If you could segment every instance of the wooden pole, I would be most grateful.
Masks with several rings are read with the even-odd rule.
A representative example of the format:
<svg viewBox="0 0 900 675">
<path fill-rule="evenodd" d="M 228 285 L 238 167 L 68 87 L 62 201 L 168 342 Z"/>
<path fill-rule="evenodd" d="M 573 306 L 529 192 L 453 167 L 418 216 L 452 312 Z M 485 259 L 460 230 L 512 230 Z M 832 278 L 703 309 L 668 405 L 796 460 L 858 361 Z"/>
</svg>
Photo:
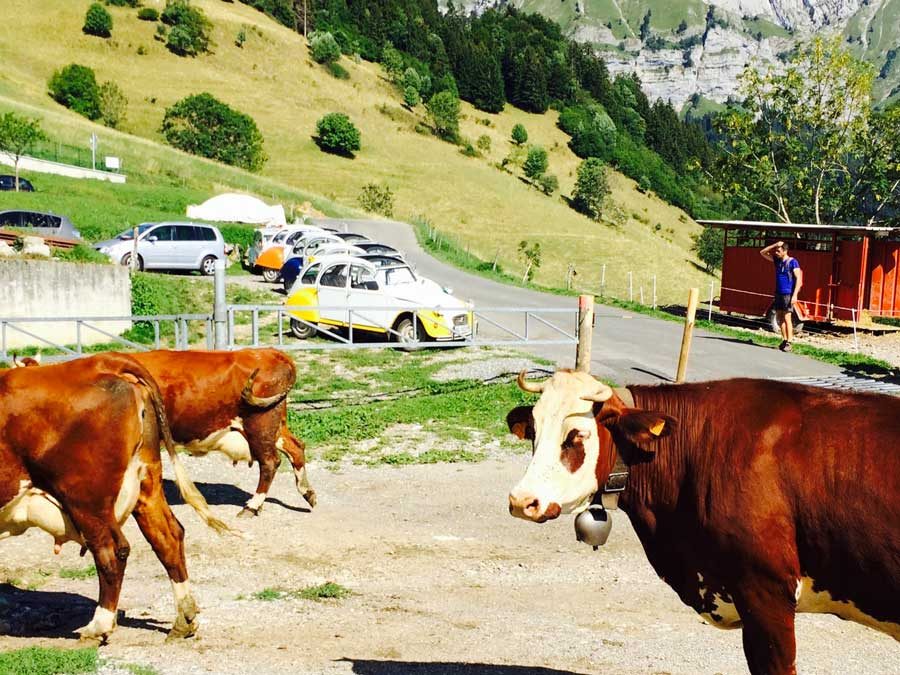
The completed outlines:
<svg viewBox="0 0 900 675">
<path fill-rule="evenodd" d="M 683 335 L 676 376 L 676 383 L 683 383 L 685 379 L 688 360 L 699 297 L 699 288 L 691 288 L 689 294 L 688 304 Z"/>
<path fill-rule="evenodd" d="M 594 299 L 593 295 L 579 295 L 578 313 L 578 340 L 576 354 L 576 370 L 583 372 L 590 372 L 591 353 L 594 318 Z"/>
</svg>

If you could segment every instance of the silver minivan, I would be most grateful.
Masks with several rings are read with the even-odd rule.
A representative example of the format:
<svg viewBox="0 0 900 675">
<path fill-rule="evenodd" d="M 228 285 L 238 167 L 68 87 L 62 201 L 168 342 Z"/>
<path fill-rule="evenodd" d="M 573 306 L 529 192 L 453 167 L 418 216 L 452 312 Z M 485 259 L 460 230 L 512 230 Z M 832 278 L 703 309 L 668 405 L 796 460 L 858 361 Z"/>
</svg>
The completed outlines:
<svg viewBox="0 0 900 675">
<path fill-rule="evenodd" d="M 225 242 L 219 230 L 209 225 L 187 222 L 164 222 L 160 223 L 144 223 L 138 226 L 137 269 L 199 270 L 203 275 L 213 275 L 216 259 L 225 259 Z M 95 244 L 94 248 L 122 265 L 130 265 L 134 248 L 133 229 L 128 229 L 112 239 Z"/>
</svg>

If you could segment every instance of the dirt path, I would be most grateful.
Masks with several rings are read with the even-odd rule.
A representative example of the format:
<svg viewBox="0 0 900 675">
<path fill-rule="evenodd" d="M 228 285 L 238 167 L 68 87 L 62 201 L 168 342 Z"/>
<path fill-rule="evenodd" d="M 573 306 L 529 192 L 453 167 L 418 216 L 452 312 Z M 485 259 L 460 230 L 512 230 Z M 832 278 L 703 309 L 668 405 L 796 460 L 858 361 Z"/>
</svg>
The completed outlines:
<svg viewBox="0 0 900 675">
<path fill-rule="evenodd" d="M 739 634 L 708 627 L 653 573 L 624 515 L 617 514 L 609 545 L 596 554 L 574 540 L 570 518 L 541 526 L 513 520 L 506 512 L 506 494 L 526 464 L 521 456 L 502 456 L 479 464 L 368 468 L 350 465 L 335 473 L 313 464 L 310 472 L 321 501 L 314 513 L 301 512 L 289 473 L 278 474 L 269 503 L 257 520 L 236 522 L 247 532 L 245 541 L 214 536 L 178 499 L 174 508 L 187 530 L 189 569 L 202 610 L 202 631 L 197 638 L 166 645 L 164 633 L 174 615 L 170 591 L 162 569 L 131 521 L 125 530 L 133 546 L 121 602 L 126 617 L 102 654 L 110 660 L 150 665 L 162 673 L 357 673 L 363 675 L 553 675 L 557 673 L 745 673 Z M 60 579 L 58 569 L 86 566 L 73 544 L 54 558 L 48 536 L 32 531 L 26 536 L 3 542 L 0 575 L 40 586 L 35 592 L 0 585 L 0 651 L 33 645 L 76 646 L 76 639 L 56 636 L 89 621 L 96 592 L 96 579 Z M 833 618 L 806 615 L 798 618 L 799 666 L 802 673 L 863 672 L 870 674 L 896 672 L 898 644 L 884 635 Z M 187 459 L 189 470 L 219 514 L 232 518 L 255 483 L 255 471 L 210 459 Z M 252 594 L 271 587 L 298 589 L 331 580 L 355 591 L 348 599 L 325 601 L 251 599 Z"/>
</svg>

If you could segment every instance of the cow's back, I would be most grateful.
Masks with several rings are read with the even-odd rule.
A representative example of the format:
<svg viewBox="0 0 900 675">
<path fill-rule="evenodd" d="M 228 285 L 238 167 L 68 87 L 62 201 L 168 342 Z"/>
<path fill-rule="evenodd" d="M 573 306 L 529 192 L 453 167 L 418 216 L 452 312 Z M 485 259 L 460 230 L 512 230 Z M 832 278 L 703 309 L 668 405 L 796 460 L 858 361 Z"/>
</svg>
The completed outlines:
<svg viewBox="0 0 900 675">
<path fill-rule="evenodd" d="M 231 352 L 221 351 L 172 351 L 160 350 L 138 354 L 134 357 L 149 370 L 160 387 L 176 441 L 185 442 L 204 437 L 221 429 L 227 428 L 238 418 L 247 413 L 241 394 L 252 373 L 258 371 L 254 379 L 253 391 L 260 396 L 277 394 L 289 390 L 295 380 L 295 368 L 291 359 L 276 349 L 248 349 Z"/>
</svg>

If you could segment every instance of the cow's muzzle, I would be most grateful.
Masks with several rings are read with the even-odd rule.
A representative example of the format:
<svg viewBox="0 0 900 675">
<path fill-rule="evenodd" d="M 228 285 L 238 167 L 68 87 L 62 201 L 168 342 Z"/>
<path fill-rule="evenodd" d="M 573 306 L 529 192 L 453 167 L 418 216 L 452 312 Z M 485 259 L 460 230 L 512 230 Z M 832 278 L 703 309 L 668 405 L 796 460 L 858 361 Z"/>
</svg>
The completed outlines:
<svg viewBox="0 0 900 675">
<path fill-rule="evenodd" d="M 560 505 L 555 502 L 543 502 L 536 496 L 526 493 L 517 495 L 512 492 L 509 496 L 509 510 L 510 514 L 516 517 L 540 523 L 554 519 L 560 516 L 562 510 Z"/>
</svg>

